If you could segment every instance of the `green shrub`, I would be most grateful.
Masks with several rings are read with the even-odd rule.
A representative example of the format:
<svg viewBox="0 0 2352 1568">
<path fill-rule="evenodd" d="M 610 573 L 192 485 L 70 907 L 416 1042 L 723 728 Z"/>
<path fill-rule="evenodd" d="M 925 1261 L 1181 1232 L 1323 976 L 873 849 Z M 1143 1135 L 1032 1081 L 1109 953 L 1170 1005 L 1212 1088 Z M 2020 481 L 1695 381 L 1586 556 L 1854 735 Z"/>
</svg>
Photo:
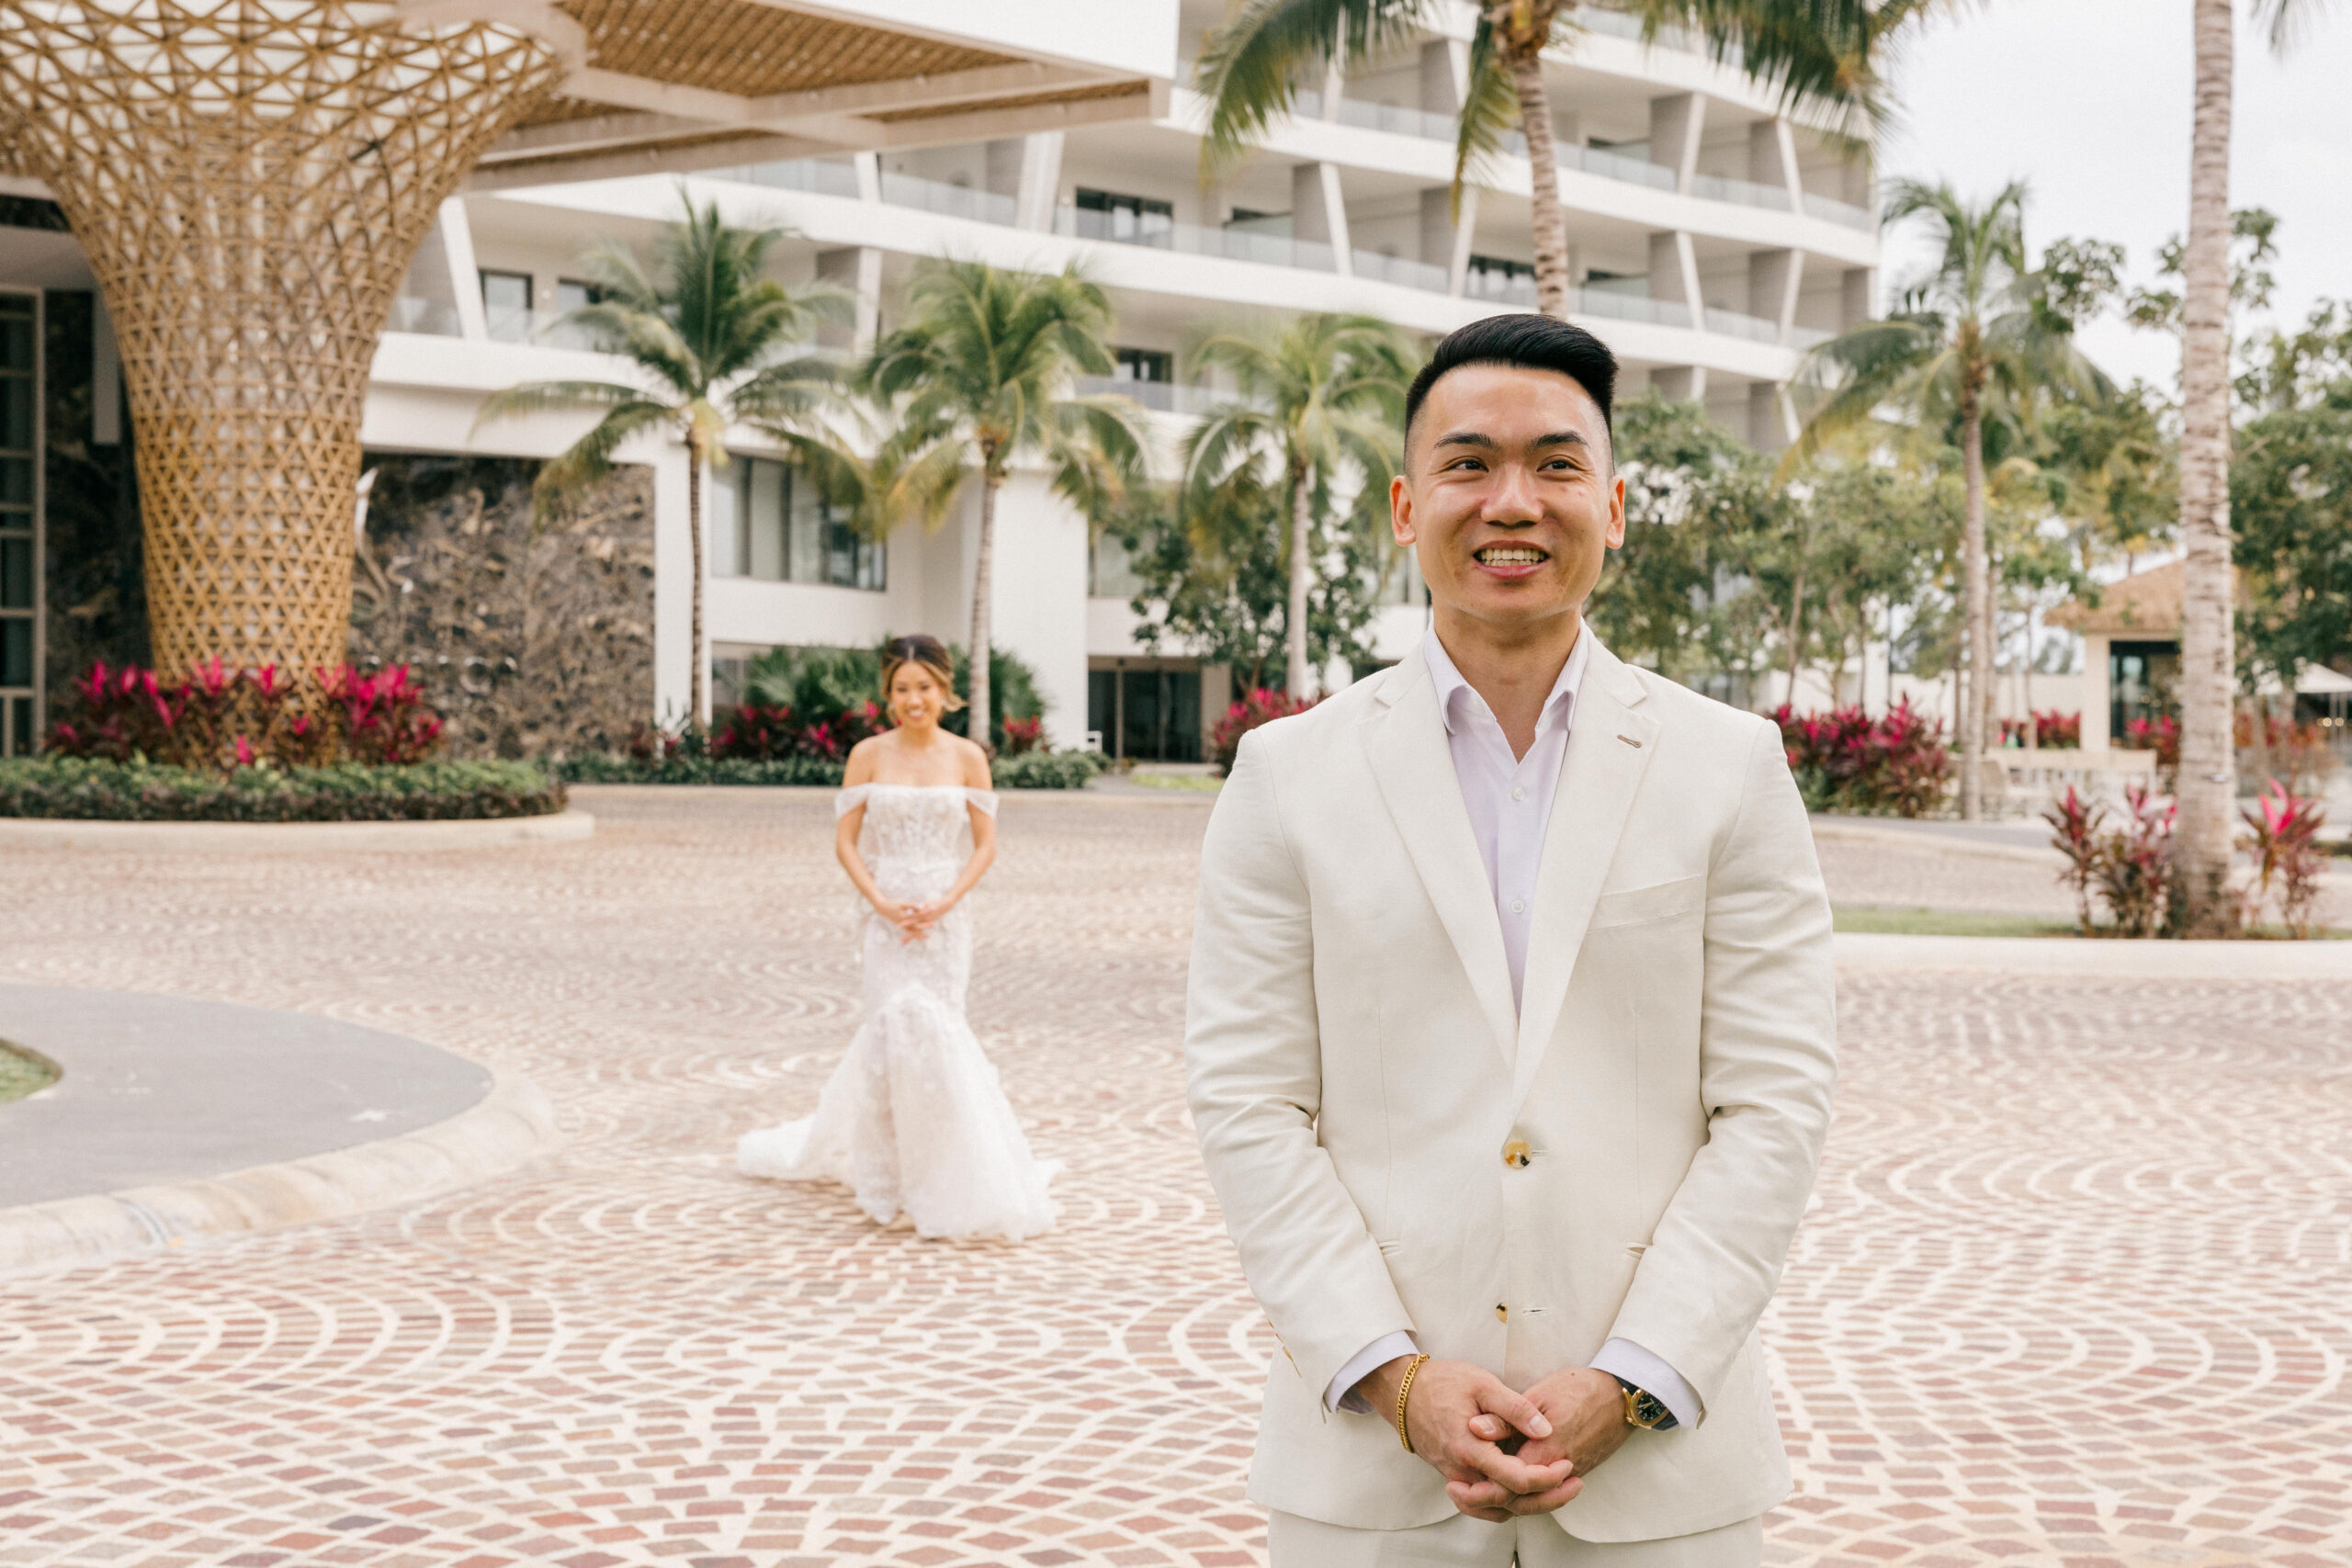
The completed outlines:
<svg viewBox="0 0 2352 1568">
<path fill-rule="evenodd" d="M 784 707 L 807 719 L 828 719 L 880 701 L 881 644 L 868 649 L 778 646 L 752 660 L 745 673 L 744 702 L 762 707 Z M 993 647 L 990 657 L 994 742 L 1001 752 L 1008 750 L 1005 721 L 1036 719 L 1044 711 L 1034 671 L 1016 656 Z M 969 697 L 968 659 L 963 648 L 950 645 L 956 694 Z M 959 735 L 968 734 L 968 714 L 959 709 L 944 717 L 942 728 Z"/>
<path fill-rule="evenodd" d="M 991 778 L 999 789 L 1081 789 L 1104 768 L 1100 753 L 1074 750 L 1053 752 L 1039 750 L 998 758 L 991 766 Z"/>
<path fill-rule="evenodd" d="M 572 784 L 603 784 L 839 787 L 843 774 L 843 763 L 821 758 L 797 757 L 762 761 L 693 756 L 680 752 L 657 760 L 642 761 L 627 757 L 590 756 L 548 764 L 550 771 Z M 992 764 L 992 780 L 1000 789 L 1081 789 L 1104 765 L 1098 754 L 1079 751 L 1035 752 L 998 758 Z"/>
<path fill-rule="evenodd" d="M 565 809 L 565 784 L 534 764 L 511 761 L 427 762 L 395 765 L 337 764 L 324 767 L 239 768 L 223 774 L 133 761 L 42 757 L 0 761 L 0 817 L 130 821 L 322 822 L 475 819 L 548 815 Z"/>
</svg>

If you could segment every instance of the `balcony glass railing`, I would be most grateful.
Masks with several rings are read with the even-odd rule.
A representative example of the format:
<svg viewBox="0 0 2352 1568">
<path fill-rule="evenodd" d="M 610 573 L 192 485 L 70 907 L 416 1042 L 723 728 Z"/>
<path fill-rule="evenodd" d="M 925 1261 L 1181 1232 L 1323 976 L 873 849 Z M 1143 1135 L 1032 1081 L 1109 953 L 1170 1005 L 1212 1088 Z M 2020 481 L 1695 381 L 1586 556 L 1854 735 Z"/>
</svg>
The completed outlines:
<svg viewBox="0 0 2352 1568">
<path fill-rule="evenodd" d="M 1212 228 L 1164 220 L 1138 224 L 1131 214 L 1060 207 L 1055 213 L 1055 232 L 1063 236 L 1324 272 L 1335 271 L 1334 254 L 1329 245 L 1249 228 Z"/>
<path fill-rule="evenodd" d="M 1142 381 L 1108 377 L 1081 377 L 1075 378 L 1075 389 L 1086 396 L 1124 395 L 1149 411 L 1196 416 L 1221 403 L 1235 400 L 1233 395 L 1201 386 L 1158 381 Z"/>
<path fill-rule="evenodd" d="M 1054 231 L 1058 236 L 1327 273 L 1336 272 L 1336 255 L 1329 244 L 1295 238 L 1264 223 L 1214 228 L 1180 222 L 1157 215 L 1059 207 L 1055 213 Z M 885 172 L 880 188 L 884 202 L 1001 226 L 1012 225 L 1016 205 L 1011 197 Z M 1636 287 L 1600 284 L 1571 291 L 1571 312 L 1690 329 L 1690 310 L 1680 302 L 1651 299 Z M 823 160 L 798 160 L 720 172 L 715 175 L 782 188 L 854 196 L 853 170 Z M 1355 276 L 1436 294 L 1450 292 L 1447 268 L 1420 261 L 1351 249 L 1349 258 Z M 1089 391 L 1123 391 L 1148 408 L 1192 413 L 1207 395 L 1193 388 L 1103 378 Z M 1530 310 L 1536 304 L 1532 278 L 1497 279 L 1473 273 L 1465 285 L 1465 297 Z M 1709 309 L 1705 329 L 1760 342 L 1778 342 L 1776 324 L 1732 311 Z M 572 346 L 541 312 L 492 335 Z M 1564 147 L 1562 151 L 1655 171 L 1672 184 L 1668 171 L 1604 152 Z M 1812 339 L 1801 329 L 1797 346 L 1810 346 Z"/>
<path fill-rule="evenodd" d="M 456 306 L 451 302 L 404 294 L 395 299 L 385 330 L 396 333 L 449 337 L 461 336 L 462 332 Z"/>
</svg>

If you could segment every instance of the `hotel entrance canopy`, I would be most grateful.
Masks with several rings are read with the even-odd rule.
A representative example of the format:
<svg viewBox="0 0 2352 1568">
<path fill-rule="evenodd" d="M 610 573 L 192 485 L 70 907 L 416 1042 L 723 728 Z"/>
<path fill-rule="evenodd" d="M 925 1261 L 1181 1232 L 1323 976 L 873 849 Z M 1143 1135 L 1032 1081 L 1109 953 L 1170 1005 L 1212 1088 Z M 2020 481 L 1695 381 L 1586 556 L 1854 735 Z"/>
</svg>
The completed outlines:
<svg viewBox="0 0 2352 1568">
<path fill-rule="evenodd" d="M 273 664 L 299 674 L 342 663 L 347 630 L 360 421 L 374 350 L 395 294 L 442 202 L 469 179 L 511 186 L 1024 133 L 1152 115 L 1175 72 L 1176 0 L 0 0 L 0 173 L 40 180 L 66 214 L 116 325 L 136 441 L 155 665 L 174 676 L 216 657 L 232 669 Z"/>
</svg>

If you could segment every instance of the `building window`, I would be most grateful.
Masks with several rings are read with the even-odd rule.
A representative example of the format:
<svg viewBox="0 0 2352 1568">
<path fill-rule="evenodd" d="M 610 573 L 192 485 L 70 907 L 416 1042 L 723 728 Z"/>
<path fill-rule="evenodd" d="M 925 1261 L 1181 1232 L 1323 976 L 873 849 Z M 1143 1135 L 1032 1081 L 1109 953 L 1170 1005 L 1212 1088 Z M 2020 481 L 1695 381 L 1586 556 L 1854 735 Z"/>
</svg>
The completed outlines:
<svg viewBox="0 0 2352 1568">
<path fill-rule="evenodd" d="M 1173 381 L 1173 360 L 1170 353 L 1146 349 L 1123 347 L 1115 350 L 1115 380 L 1166 384 Z"/>
<path fill-rule="evenodd" d="M 526 343 L 531 339 L 534 282 L 532 275 L 484 269 L 480 274 L 488 335 L 493 342 Z"/>
<path fill-rule="evenodd" d="M 1103 751 L 1114 757 L 1162 761 L 1198 761 L 1201 757 L 1201 680 L 1198 669 L 1095 669 L 1089 673 L 1089 728 L 1101 734 Z"/>
<path fill-rule="evenodd" d="M 568 313 L 593 304 L 603 303 L 607 297 L 607 291 L 599 286 L 582 280 L 560 277 L 556 284 L 555 308 L 559 313 Z"/>
<path fill-rule="evenodd" d="M 2130 728 L 2135 721 L 2154 726 L 2167 716 L 2177 716 L 2180 658 L 2177 641 L 2118 641 L 2110 642 L 2109 650 L 2110 744 L 2130 748 L 2136 744 Z"/>
<path fill-rule="evenodd" d="M 882 592 L 887 589 L 887 543 L 862 536 L 811 484 L 798 477 L 788 464 L 769 457 L 737 457 L 711 475 L 707 510 L 710 518 L 713 575 Z"/>
<path fill-rule="evenodd" d="M 40 553 L 37 507 L 38 304 L 35 296 L 0 294 L 0 756 L 25 756 L 33 751 L 40 729 L 40 654 L 39 627 Z"/>
<path fill-rule="evenodd" d="M 1087 235 L 1128 243 L 1148 243 L 1155 238 L 1173 233 L 1173 208 L 1170 202 L 1081 187 L 1075 191 L 1074 204 L 1078 210 L 1103 214 L 1101 235 Z"/>
<path fill-rule="evenodd" d="M 1532 283 L 1535 273 L 1532 264 L 1473 254 L 1468 260 L 1464 284 L 1464 294 L 1479 298 L 1499 298 L 1510 292 L 1514 279 L 1522 279 Z"/>
</svg>

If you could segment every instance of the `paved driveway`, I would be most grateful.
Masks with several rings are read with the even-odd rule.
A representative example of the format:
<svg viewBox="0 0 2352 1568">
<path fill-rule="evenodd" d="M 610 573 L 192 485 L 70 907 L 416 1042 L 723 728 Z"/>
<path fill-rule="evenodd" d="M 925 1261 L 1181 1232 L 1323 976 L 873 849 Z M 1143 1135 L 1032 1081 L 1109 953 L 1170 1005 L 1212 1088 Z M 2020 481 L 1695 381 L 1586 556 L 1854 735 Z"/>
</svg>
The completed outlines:
<svg viewBox="0 0 2352 1568">
<path fill-rule="evenodd" d="M 821 796 L 600 795 L 595 841 L 448 855 L 299 858 L 17 853 L 0 868 L 0 979 L 143 989 L 321 1012 L 422 1039 L 533 1077 L 560 1107 L 571 1146 L 526 1172 L 413 1208 L 62 1277 L 0 1281 L 0 1563 L 19 1564 L 1254 1563 L 1263 1527 L 1240 1493 L 1267 1336 L 1224 1241 L 1181 1111 L 1179 1034 L 1197 804 L 1014 797 L 1004 809 L 1005 857 L 982 897 L 974 1015 L 1043 1154 L 1066 1159 L 1064 1228 L 1028 1247 L 939 1246 L 872 1231 L 837 1194 L 739 1180 L 726 1163 L 737 1130 L 806 1111 L 855 1021 L 855 976 Z M 1847 1077 L 1821 1196 L 1768 1327 L 1801 1494 L 1770 1520 L 1770 1559 L 1783 1563 L 2343 1568 L 2352 1534 L 2352 987 L 2034 981 L 1871 973 L 1845 990 Z"/>
</svg>

